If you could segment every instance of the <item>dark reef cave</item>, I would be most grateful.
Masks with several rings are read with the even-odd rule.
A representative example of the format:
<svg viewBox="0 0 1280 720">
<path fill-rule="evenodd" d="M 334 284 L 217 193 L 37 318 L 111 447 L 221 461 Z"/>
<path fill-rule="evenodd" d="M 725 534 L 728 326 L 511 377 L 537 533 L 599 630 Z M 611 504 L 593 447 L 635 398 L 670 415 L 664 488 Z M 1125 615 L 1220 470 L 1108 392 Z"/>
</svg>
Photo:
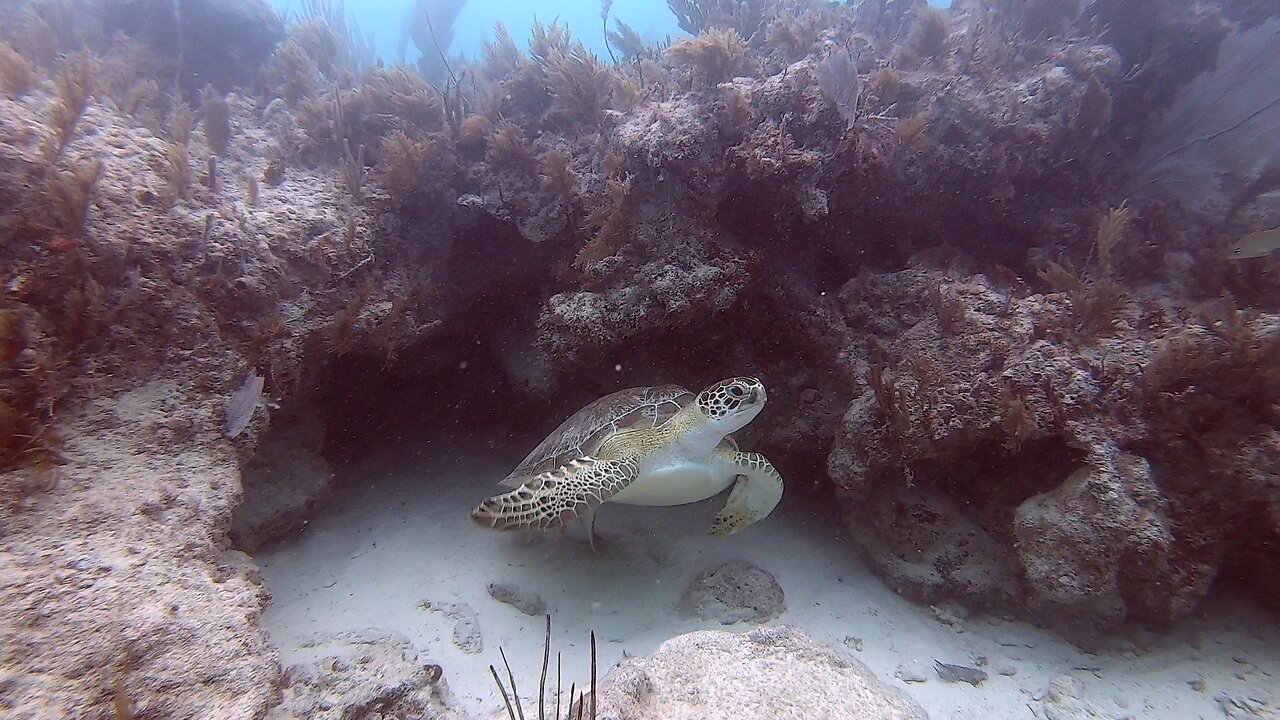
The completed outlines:
<svg viewBox="0 0 1280 720">
<path fill-rule="evenodd" d="M 386 452 L 388 438 L 462 440 L 470 444 L 485 443 L 512 468 L 566 417 L 597 398 L 625 387 L 674 383 L 696 390 L 724 377 L 759 372 L 772 397 L 762 416 L 735 435 L 741 445 L 766 454 L 788 480 L 786 503 L 799 503 L 827 519 L 835 520 L 834 490 L 825 473 L 830 435 L 803 443 L 771 444 L 761 425 L 785 422 L 781 414 L 800 404 L 796 397 L 786 397 L 788 371 L 811 362 L 812 349 L 788 345 L 787 340 L 738 330 L 768 331 L 770 322 L 755 311 L 770 300 L 750 292 L 707 326 L 696 325 L 645 335 L 624 348 L 613 348 L 548 374 L 555 388 L 537 391 L 517 385 L 508 373 L 512 354 L 525 359 L 539 357 L 534 341 L 536 310 L 511 299 L 521 293 L 513 283 L 502 283 L 474 302 L 465 316 L 426 340 L 403 349 L 389 367 L 378 357 L 354 354 L 333 358 L 319 403 L 325 422 L 323 455 L 336 469 L 353 463 L 371 452 Z M 736 350 L 746 346 L 758 361 L 735 365 Z"/>
</svg>

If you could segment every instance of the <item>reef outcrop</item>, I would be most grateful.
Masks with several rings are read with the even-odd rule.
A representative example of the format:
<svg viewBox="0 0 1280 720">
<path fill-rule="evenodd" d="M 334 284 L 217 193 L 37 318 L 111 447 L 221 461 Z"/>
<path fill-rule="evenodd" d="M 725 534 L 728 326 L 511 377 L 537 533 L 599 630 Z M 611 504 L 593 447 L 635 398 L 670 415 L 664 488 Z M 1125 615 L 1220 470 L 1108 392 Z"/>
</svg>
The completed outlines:
<svg viewBox="0 0 1280 720">
<path fill-rule="evenodd" d="M 1258 540 L 1275 534 L 1275 496 L 1258 474 L 1275 468 L 1274 374 L 1263 365 L 1279 350 L 1276 317 L 1240 311 L 1228 300 L 1210 304 L 1197 319 L 1171 316 L 1161 295 L 1140 297 L 1120 311 L 1102 337 L 1083 331 L 1080 302 L 1062 294 L 1029 294 L 1017 284 L 1000 286 L 980 275 L 953 279 L 927 271 L 904 271 L 852 281 L 840 291 L 849 319 L 864 331 L 865 385 L 845 414 L 830 461 L 831 476 L 848 498 L 845 509 L 849 530 L 866 558 L 900 591 L 929 603 L 959 597 L 974 605 L 1016 612 L 1089 645 L 1128 620 L 1164 624 L 1191 614 L 1219 579 L 1260 588 L 1275 573 L 1272 561 L 1256 554 Z M 1261 393 L 1255 402 L 1204 386 L 1214 372 L 1231 373 L 1236 381 Z"/>
<path fill-rule="evenodd" d="M 407 423 L 529 434 L 531 417 L 557 418 L 620 386 L 702 381 L 750 372 L 769 386 L 771 422 L 752 423 L 742 441 L 767 453 L 788 480 L 788 501 L 839 509 L 857 552 L 894 588 L 923 601 L 953 600 L 1046 624 L 1087 645 L 1129 622 L 1167 623 L 1185 617 L 1219 587 L 1274 603 L 1280 521 L 1280 274 L 1269 256 L 1228 260 L 1226 249 L 1246 233 L 1280 226 L 1275 161 L 1211 127 L 1238 164 L 1211 195 L 1144 192 L 1144 169 L 1178 174 L 1162 160 L 1190 141 L 1169 136 L 1197 88 L 1218 85 L 1278 22 L 1256 2 L 959 2 L 947 13 L 918 2 L 771 3 L 675 3 L 689 37 L 661 49 L 614 25 L 619 62 L 604 63 L 561 26 L 537 23 L 524 49 L 499 31 L 478 59 L 434 75 L 380 65 L 326 2 L 284 23 L 259 2 L 48 2 L 0 8 L 0 566 L 0 706 L 14 716 L 258 717 L 314 711 L 317 693 L 338 689 L 355 705 L 380 701 L 313 667 L 286 678 L 259 623 L 266 596 L 248 551 L 300 526 L 331 484 L 330 469 Z M 680 648 L 751 660 L 766 652 L 815 667 L 913 717 L 856 668 L 783 630 L 748 640 L 681 641 Z M 392 642 L 367 670 L 401 678 L 407 708 L 435 708 L 433 679 Z M 1244 113 L 1245 140 L 1273 131 L 1275 104 Z M 657 659 L 645 672 L 666 707 Z M 1197 166 L 1199 183 L 1227 176 Z"/>
</svg>

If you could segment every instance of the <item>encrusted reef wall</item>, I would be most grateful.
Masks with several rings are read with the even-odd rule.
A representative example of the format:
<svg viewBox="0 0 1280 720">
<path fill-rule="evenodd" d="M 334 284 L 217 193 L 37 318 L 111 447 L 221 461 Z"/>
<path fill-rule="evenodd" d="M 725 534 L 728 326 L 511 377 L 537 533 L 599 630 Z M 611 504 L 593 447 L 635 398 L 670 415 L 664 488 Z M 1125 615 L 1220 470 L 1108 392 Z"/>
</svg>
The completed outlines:
<svg viewBox="0 0 1280 720">
<path fill-rule="evenodd" d="M 1273 601 L 1280 507 L 1280 291 L 1274 258 L 1227 253 L 1243 234 L 1280 225 L 1275 159 L 1249 149 L 1276 146 L 1280 106 L 1219 103 L 1202 113 L 1206 88 L 1243 88 L 1239 98 L 1273 98 L 1275 12 L 1255 2 L 961 2 L 947 13 L 918 2 L 671 3 L 690 37 L 658 49 L 620 22 L 609 26 L 617 63 L 597 59 L 562 26 L 537 24 L 526 43 L 499 31 L 479 59 L 454 68 L 379 67 L 343 19 L 317 9 L 282 23 L 258 0 L 70 4 L 49 0 L 0 13 L 0 563 L 0 708 L 16 717 L 249 717 L 317 712 L 319 694 L 347 682 L 309 666 L 282 673 L 258 621 L 266 597 L 247 552 L 302 524 L 332 483 L 333 467 L 401 424 L 445 417 L 456 427 L 527 432 L 530 412 L 550 423 L 623 382 L 634 385 L 758 374 L 770 389 L 769 419 L 745 431 L 788 477 L 788 502 L 836 499 L 857 551 L 895 588 L 922 601 L 954 600 L 1046 623 L 1084 644 L 1129 621 L 1167 623 L 1186 616 L 1219 586 Z M 400 639 L 382 639 L 377 661 L 414 688 L 404 708 L 445 715 L 438 673 L 414 665 Z M 382 689 L 361 686 L 335 713 L 364 718 Z"/>
<path fill-rule="evenodd" d="M 1190 614 L 1223 574 L 1261 594 L 1276 572 L 1274 561 L 1256 552 L 1276 535 L 1274 372 L 1267 366 L 1277 349 L 1276 318 L 1243 312 L 1229 299 L 1210 303 L 1195 319 L 1172 316 L 1161 293 L 1136 297 L 1098 337 L 1068 296 L 1036 294 L 1017 283 L 1002 286 L 984 276 L 950 277 L 927 271 L 903 271 L 849 282 L 840 299 L 865 348 L 865 389 L 846 412 L 830 462 L 831 476 L 847 495 L 846 520 L 860 551 L 898 590 L 928 602 L 959 598 L 981 607 L 1013 609 L 1087 644 L 1129 619 L 1163 624 Z"/>
<path fill-rule="evenodd" d="M 0 99 L 0 253 L 4 287 L 0 307 L 0 564 L 4 569 L 0 593 L 0 707 L 7 718 L 97 717 L 260 718 L 281 701 L 281 667 L 259 620 L 267 596 L 253 561 L 238 548 L 253 549 L 262 534 L 294 522 L 329 480 L 318 429 L 295 423 L 258 439 L 274 420 L 315 406 L 314 389 L 325 382 L 327 361 L 357 337 L 384 357 L 432 327 L 421 288 L 438 246 L 423 232 L 406 241 L 397 218 L 361 208 L 339 170 L 286 170 L 270 151 L 289 141 L 289 125 L 273 125 L 254 98 L 209 92 L 198 115 L 178 97 L 158 93 L 150 65 L 126 66 L 123 60 L 151 58 L 144 46 L 123 41 L 101 56 L 77 44 L 95 39 L 49 4 L 4 24 L 30 33 L 3 44 L 4 95 Z M 232 525 L 249 477 L 277 483 L 287 476 L 301 487 L 287 514 Z M 233 433 L 228 398 L 252 377 L 265 378 L 264 394 L 250 398 L 246 426 Z M 279 500 L 283 486 L 263 493 Z"/>
</svg>

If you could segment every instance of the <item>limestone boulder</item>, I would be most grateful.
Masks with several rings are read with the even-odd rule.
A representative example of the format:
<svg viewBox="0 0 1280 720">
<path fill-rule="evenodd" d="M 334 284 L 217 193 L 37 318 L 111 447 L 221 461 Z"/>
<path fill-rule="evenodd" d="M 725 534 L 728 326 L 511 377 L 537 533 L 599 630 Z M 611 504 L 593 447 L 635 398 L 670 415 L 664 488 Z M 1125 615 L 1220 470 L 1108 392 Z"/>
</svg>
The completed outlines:
<svg viewBox="0 0 1280 720">
<path fill-rule="evenodd" d="M 678 636 L 663 643 L 652 656 L 628 658 L 603 681 L 599 691 L 598 717 L 602 720 L 703 720 L 707 718 L 733 718 L 737 720 L 807 720 L 818 717 L 834 720 L 924 720 L 928 715 L 905 694 L 882 683 L 866 666 L 841 651 L 825 645 L 796 626 L 763 627 L 744 634 L 707 630 Z"/>
</svg>

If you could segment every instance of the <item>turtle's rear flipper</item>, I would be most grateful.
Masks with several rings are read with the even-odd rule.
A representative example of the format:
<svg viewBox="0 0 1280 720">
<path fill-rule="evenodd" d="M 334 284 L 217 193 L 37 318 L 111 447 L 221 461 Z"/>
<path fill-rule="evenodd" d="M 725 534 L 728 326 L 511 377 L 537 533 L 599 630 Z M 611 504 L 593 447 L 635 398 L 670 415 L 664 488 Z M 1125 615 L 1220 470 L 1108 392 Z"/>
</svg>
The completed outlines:
<svg viewBox="0 0 1280 720">
<path fill-rule="evenodd" d="M 587 538 L 589 547 L 593 554 L 600 555 L 600 550 L 597 544 L 598 540 L 595 531 L 595 523 L 596 507 L 589 506 L 578 514 Z"/>
<path fill-rule="evenodd" d="M 783 481 L 780 475 L 764 456 L 758 453 L 747 453 L 723 450 L 723 457 L 735 467 L 739 476 L 724 507 L 713 520 L 709 530 L 710 534 L 718 536 L 731 535 L 767 516 L 779 502 L 783 493 Z"/>
<path fill-rule="evenodd" d="M 520 528 L 551 529 L 562 527 L 569 519 L 588 513 L 622 490 L 636 478 L 639 470 L 639 460 L 627 457 L 603 461 L 588 456 L 571 461 L 558 469 L 536 475 L 515 489 L 489 498 L 471 512 L 471 518 L 479 525 L 495 529 L 516 529 Z"/>
</svg>

